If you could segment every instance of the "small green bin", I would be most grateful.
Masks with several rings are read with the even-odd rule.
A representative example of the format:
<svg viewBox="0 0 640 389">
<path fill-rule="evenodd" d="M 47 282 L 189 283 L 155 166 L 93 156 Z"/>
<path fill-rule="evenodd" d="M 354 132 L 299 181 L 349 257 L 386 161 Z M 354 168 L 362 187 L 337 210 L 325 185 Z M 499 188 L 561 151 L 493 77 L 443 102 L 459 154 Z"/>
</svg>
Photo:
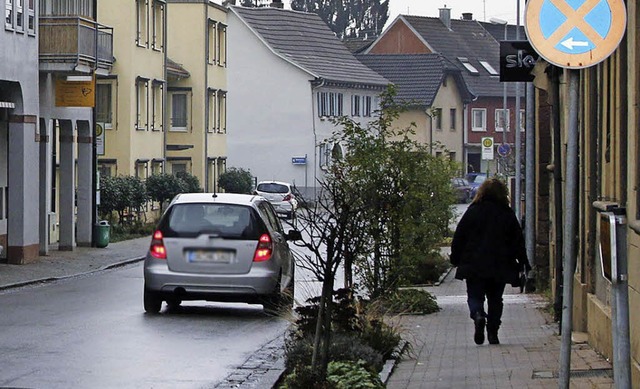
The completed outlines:
<svg viewBox="0 0 640 389">
<path fill-rule="evenodd" d="M 105 248 L 109 244 L 110 236 L 110 226 L 108 221 L 104 220 L 99 222 L 99 223 L 95 225 L 95 235 L 96 247 L 101 248 Z"/>
</svg>

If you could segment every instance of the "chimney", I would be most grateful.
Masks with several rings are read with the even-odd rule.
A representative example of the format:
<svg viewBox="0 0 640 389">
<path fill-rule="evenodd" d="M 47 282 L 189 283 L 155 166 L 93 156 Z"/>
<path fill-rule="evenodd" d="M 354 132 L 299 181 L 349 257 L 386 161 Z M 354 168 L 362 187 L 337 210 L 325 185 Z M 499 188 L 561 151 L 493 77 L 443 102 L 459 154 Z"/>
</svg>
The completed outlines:
<svg viewBox="0 0 640 389">
<path fill-rule="evenodd" d="M 473 14 L 469 12 L 465 12 L 467 13 L 462 13 L 462 19 L 465 20 L 473 20 Z"/>
<path fill-rule="evenodd" d="M 450 30 L 451 28 L 451 10 L 450 8 L 446 8 L 445 4 L 444 7 L 439 9 L 439 13 L 441 22 Z"/>
<path fill-rule="evenodd" d="M 271 4 L 270 5 L 271 8 L 278 8 L 282 9 L 283 7 L 283 5 L 282 0 L 273 0 Z"/>
</svg>

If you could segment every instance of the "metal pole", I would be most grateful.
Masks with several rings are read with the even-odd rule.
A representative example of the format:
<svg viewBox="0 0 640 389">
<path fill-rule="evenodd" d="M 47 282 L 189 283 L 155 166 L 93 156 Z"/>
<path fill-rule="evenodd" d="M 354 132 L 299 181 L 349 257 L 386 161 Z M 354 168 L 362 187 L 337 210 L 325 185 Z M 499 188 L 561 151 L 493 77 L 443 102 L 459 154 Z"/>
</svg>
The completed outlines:
<svg viewBox="0 0 640 389">
<path fill-rule="evenodd" d="M 503 121 L 502 138 L 502 143 L 503 145 L 507 143 L 506 135 L 507 129 L 507 83 L 505 80 L 503 83 L 503 106 L 502 117 Z M 504 175 L 507 180 L 506 156 L 502 158 L 503 162 L 502 166 Z M 504 40 L 507 41 L 508 39 L 508 30 L 507 32 L 508 23 L 504 23 Z"/>
<path fill-rule="evenodd" d="M 614 341 L 613 359 L 614 379 L 617 388 L 631 388 L 630 355 L 629 316 L 628 275 L 626 225 L 625 208 L 619 208 L 614 210 L 615 218 L 615 231 L 616 246 L 611 248 L 615 251 L 615 257 L 617 273 L 612 275 L 612 295 L 613 299 L 612 316 L 615 321 L 612 326 Z"/>
<path fill-rule="evenodd" d="M 516 82 L 515 95 L 515 108 L 514 110 L 516 126 L 515 131 L 515 213 L 519 220 L 522 216 L 521 209 L 521 163 L 522 159 L 521 152 L 521 134 L 520 127 L 521 129 L 520 106 L 520 82 Z M 516 40 L 520 40 L 519 28 L 520 30 L 520 0 L 516 0 L 517 6 Z"/>
<path fill-rule="evenodd" d="M 565 203 L 563 251 L 564 270 L 563 275 L 563 295 L 562 318 L 561 347 L 559 381 L 559 388 L 568 389 L 570 380 L 571 347 L 573 295 L 573 281 L 576 264 L 575 251 L 575 239 L 577 219 L 577 199 L 578 143 L 579 136 L 578 129 L 578 94 L 579 72 L 575 70 L 568 70 L 569 82 L 569 105 L 568 128 L 568 139 L 566 165 Z"/>
<path fill-rule="evenodd" d="M 525 215 L 526 219 L 525 226 L 525 238 L 528 260 L 533 269 L 535 260 L 535 235 L 534 231 L 535 219 L 535 180 L 536 176 L 535 167 L 535 134 L 534 130 L 535 120 L 535 91 L 533 83 L 528 82 L 526 92 L 526 124 L 525 133 L 526 141 L 525 145 L 526 149 L 526 155 L 525 184 L 526 188 L 525 195 Z"/>
<path fill-rule="evenodd" d="M 560 115 L 560 92 L 559 94 L 560 82 L 559 77 L 560 69 L 554 66 L 551 73 L 553 78 L 552 87 L 553 115 L 553 163 L 554 167 L 553 174 L 554 217 L 555 247 L 554 253 L 555 257 L 555 286 L 554 309 L 554 321 L 561 322 L 563 288 L 562 284 L 563 274 L 563 267 L 562 256 L 563 250 L 562 195 L 562 149 Z"/>
</svg>

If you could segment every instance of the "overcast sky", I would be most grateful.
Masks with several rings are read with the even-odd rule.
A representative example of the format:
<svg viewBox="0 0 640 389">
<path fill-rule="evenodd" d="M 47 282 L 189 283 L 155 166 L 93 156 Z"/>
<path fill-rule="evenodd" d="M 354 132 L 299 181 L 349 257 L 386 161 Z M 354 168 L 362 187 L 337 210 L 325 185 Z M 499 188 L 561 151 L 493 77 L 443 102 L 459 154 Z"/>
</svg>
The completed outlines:
<svg viewBox="0 0 640 389">
<path fill-rule="evenodd" d="M 451 9 L 451 13 L 452 19 L 460 19 L 463 12 L 471 12 L 474 19 L 481 21 L 488 21 L 492 17 L 506 20 L 512 24 L 516 24 L 517 5 L 519 1 L 521 14 L 520 23 L 524 23 L 523 17 L 525 4 L 525 0 L 393 0 L 389 0 L 389 21 L 393 20 L 400 14 L 407 14 L 411 15 L 437 17 L 439 14 L 439 8 L 447 7 Z"/>
</svg>

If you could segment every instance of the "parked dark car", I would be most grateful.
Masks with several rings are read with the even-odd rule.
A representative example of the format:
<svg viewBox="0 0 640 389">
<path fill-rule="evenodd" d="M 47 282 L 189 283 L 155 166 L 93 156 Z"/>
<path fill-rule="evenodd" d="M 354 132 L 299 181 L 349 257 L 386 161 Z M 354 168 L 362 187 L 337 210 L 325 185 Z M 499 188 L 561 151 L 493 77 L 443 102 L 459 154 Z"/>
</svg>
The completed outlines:
<svg viewBox="0 0 640 389">
<path fill-rule="evenodd" d="M 470 194 L 470 198 L 473 199 L 475 196 L 477 192 L 478 188 L 488 177 L 486 173 L 468 173 L 465 177 L 469 184 L 471 188 Z"/>
<path fill-rule="evenodd" d="M 466 179 L 462 178 L 451 178 L 451 184 L 458 203 L 468 203 L 472 197 L 470 196 L 471 188 L 468 183 Z"/>
</svg>

